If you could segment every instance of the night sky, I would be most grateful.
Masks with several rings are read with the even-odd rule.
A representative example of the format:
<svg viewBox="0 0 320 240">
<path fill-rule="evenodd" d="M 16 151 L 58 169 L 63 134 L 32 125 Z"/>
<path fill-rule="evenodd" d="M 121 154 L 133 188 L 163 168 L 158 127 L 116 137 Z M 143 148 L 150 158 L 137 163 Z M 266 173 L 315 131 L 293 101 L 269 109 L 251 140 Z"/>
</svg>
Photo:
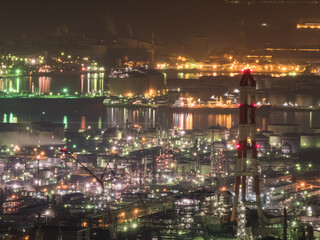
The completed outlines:
<svg viewBox="0 0 320 240">
<path fill-rule="evenodd" d="M 221 0 L 161 0 L 157 1 L 135 0 L 100 1 L 96 0 L 65 0 L 43 1 L 31 0 L 27 1 L 9 0 L 2 2 L 1 6 L 0 23 L 1 27 L 0 40 L 5 41 L 24 39 L 35 40 L 44 40 L 50 37 L 62 35 L 66 33 L 75 33 L 102 38 L 132 37 L 143 40 L 150 40 L 153 28 L 156 35 L 157 41 L 163 43 L 182 43 L 191 36 L 200 35 L 209 37 L 211 44 L 219 46 L 236 42 L 241 26 L 252 31 L 256 31 L 262 23 L 268 23 L 269 27 L 281 29 L 285 26 L 294 26 L 300 18 L 314 18 L 319 16 L 320 5 L 249 5 L 242 5 L 226 4 Z"/>
</svg>

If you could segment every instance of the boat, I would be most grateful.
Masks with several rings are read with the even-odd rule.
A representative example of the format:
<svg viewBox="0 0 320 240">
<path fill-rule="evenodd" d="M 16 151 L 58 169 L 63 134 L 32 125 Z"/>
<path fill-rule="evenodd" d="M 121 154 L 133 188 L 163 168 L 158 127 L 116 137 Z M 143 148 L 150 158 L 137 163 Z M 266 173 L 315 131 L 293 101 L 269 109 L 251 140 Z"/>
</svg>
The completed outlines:
<svg viewBox="0 0 320 240">
<path fill-rule="evenodd" d="M 148 99 L 143 98 L 143 99 L 136 98 L 124 97 L 111 96 L 104 99 L 103 104 L 108 107 L 125 108 L 154 108 L 158 107 L 157 105 L 150 100 Z"/>
</svg>

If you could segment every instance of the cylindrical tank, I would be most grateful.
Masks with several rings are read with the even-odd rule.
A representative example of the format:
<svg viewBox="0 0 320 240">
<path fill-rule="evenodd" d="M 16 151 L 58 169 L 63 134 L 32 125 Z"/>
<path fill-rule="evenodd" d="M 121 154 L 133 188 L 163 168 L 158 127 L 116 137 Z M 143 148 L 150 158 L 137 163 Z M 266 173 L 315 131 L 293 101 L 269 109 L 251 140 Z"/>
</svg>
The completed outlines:
<svg viewBox="0 0 320 240">
<path fill-rule="evenodd" d="M 281 143 L 281 137 L 278 135 L 271 135 L 269 139 L 269 144 L 273 147 L 280 147 Z"/>
<path fill-rule="evenodd" d="M 315 145 L 315 136 L 313 135 L 301 135 L 300 140 L 301 149 L 302 148 L 313 148 Z"/>
<path fill-rule="evenodd" d="M 287 102 L 287 99 L 285 95 L 281 94 L 270 94 L 269 99 L 270 104 L 273 105 L 278 105 L 282 106 L 283 104 Z"/>
<path fill-rule="evenodd" d="M 311 95 L 297 95 L 296 98 L 296 103 L 300 106 L 309 106 L 313 105 L 313 100 Z"/>
</svg>

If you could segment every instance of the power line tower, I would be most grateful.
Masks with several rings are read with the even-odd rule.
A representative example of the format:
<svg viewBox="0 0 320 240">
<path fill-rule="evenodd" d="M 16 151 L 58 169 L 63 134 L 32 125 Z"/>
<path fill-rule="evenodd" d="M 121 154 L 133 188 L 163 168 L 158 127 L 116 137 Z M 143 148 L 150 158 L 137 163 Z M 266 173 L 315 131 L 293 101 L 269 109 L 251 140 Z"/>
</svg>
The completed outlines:
<svg viewBox="0 0 320 240">
<path fill-rule="evenodd" d="M 256 83 L 251 74 L 251 70 L 247 69 L 246 68 L 240 82 L 240 93 L 239 116 L 239 141 L 237 145 L 238 157 L 236 167 L 236 175 L 235 192 L 232 216 L 231 219 L 233 221 L 237 219 L 239 220 L 238 215 L 239 194 L 241 189 L 241 197 L 240 202 L 246 207 L 253 207 L 257 208 L 259 217 L 261 223 L 265 223 L 265 218 L 262 211 L 259 182 L 257 162 L 257 150 L 258 146 L 256 143 L 256 125 L 255 121 L 256 103 L 255 97 L 256 91 Z M 253 190 L 249 196 L 248 193 L 248 183 L 253 182 Z"/>
</svg>

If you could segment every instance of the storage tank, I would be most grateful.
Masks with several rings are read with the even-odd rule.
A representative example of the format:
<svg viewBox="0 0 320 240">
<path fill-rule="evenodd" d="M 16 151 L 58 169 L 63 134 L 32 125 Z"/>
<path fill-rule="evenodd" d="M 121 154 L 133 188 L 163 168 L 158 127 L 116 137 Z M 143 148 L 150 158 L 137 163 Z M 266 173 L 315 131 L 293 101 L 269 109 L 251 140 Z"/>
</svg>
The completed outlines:
<svg viewBox="0 0 320 240">
<path fill-rule="evenodd" d="M 146 68 L 138 68 L 139 72 L 143 73 L 143 74 L 147 75 L 147 76 L 149 80 L 149 92 L 152 90 L 156 92 L 156 94 L 159 90 L 161 92 L 165 89 L 164 80 L 164 75 L 160 72 L 154 69 Z"/>
<path fill-rule="evenodd" d="M 296 98 L 296 103 L 300 106 L 309 106 L 313 105 L 313 100 L 311 95 L 297 95 Z"/>
<path fill-rule="evenodd" d="M 300 145 L 300 135 L 298 134 L 292 133 L 288 133 L 290 134 L 284 134 L 282 137 L 282 143 L 283 147 L 287 142 L 290 145 L 292 153 L 297 153 L 299 151 Z"/>
<path fill-rule="evenodd" d="M 314 148 L 315 146 L 315 135 L 301 135 L 300 140 L 300 144 L 301 148 Z"/>
<path fill-rule="evenodd" d="M 315 135 L 315 146 L 316 148 L 320 148 L 320 134 L 316 134 L 318 135 Z"/>
<path fill-rule="evenodd" d="M 269 144 L 273 147 L 280 147 L 281 145 L 281 137 L 278 135 L 271 135 L 269 139 Z"/>
<path fill-rule="evenodd" d="M 273 105 L 284 106 L 282 105 L 288 101 L 287 97 L 283 94 L 270 94 L 268 98 L 271 105 Z"/>
</svg>

